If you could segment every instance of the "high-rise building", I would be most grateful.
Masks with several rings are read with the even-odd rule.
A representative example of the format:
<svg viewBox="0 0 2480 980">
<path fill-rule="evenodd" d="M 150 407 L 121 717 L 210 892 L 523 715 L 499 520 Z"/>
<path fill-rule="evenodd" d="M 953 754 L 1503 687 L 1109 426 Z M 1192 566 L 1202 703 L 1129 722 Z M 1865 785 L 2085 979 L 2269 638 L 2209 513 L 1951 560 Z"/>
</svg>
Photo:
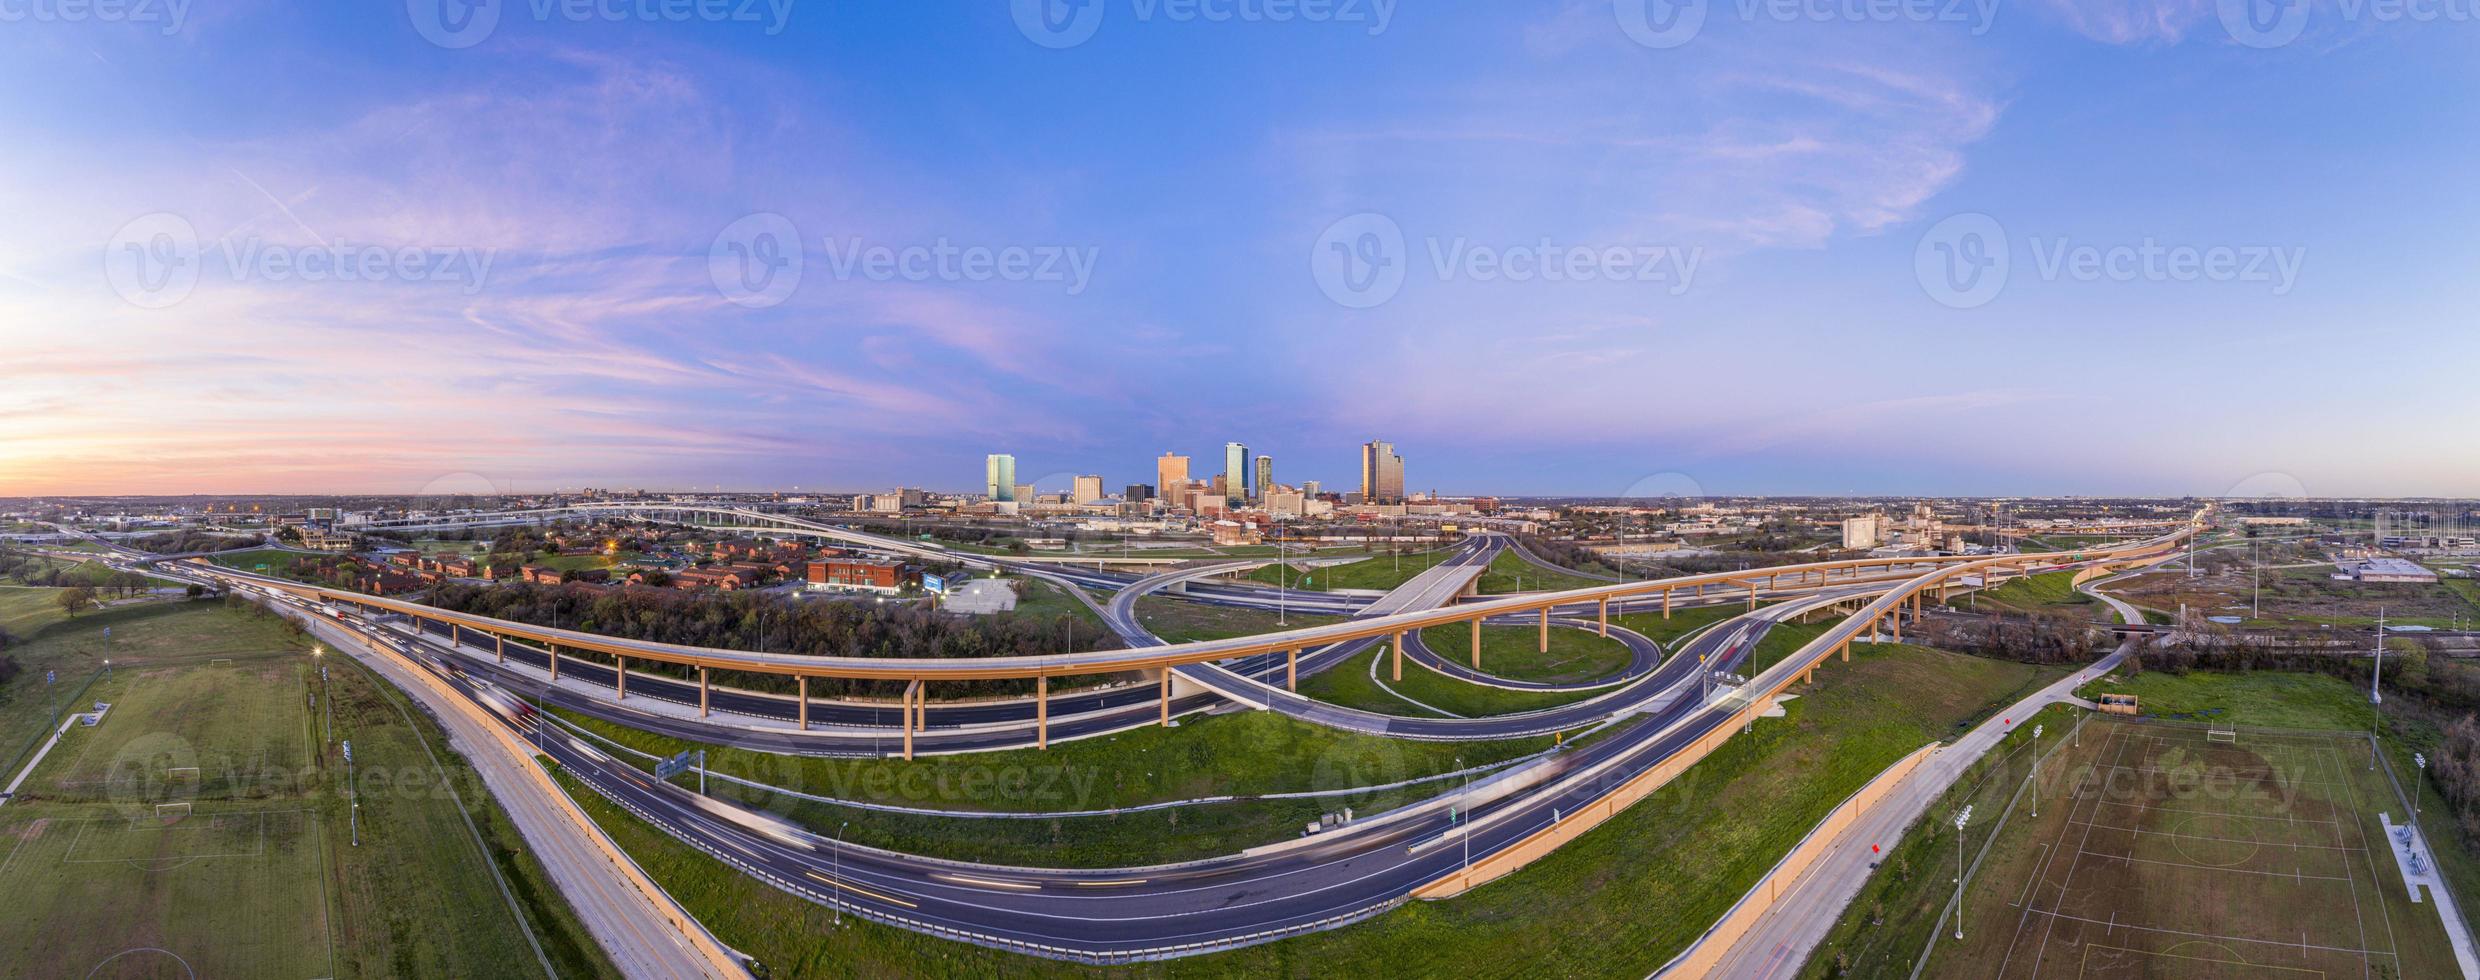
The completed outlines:
<svg viewBox="0 0 2480 980">
<path fill-rule="evenodd" d="M 1842 526 L 1842 546 L 1847 549 L 1864 549 L 1876 547 L 1880 542 L 1880 517 L 1874 513 L 1844 519 Z"/>
<path fill-rule="evenodd" d="M 1099 475 L 1088 475 L 1075 476 L 1071 501 L 1080 504 L 1102 500 L 1105 496 L 1103 489 L 1103 478 Z"/>
<path fill-rule="evenodd" d="M 1126 485 L 1122 499 L 1130 503 L 1139 503 L 1152 498 L 1156 495 L 1154 487 L 1147 484 L 1138 483 Z"/>
<path fill-rule="evenodd" d="M 1254 496 L 1250 486 L 1251 476 L 1249 451 L 1244 444 L 1237 442 L 1227 442 L 1225 450 L 1225 492 L 1227 501 L 1235 506 Z"/>
<path fill-rule="evenodd" d="M 1394 504 L 1403 502 L 1404 472 L 1403 458 L 1394 452 L 1391 443 L 1374 440 L 1363 445 L 1361 453 L 1361 494 L 1363 502 L 1370 504 Z"/>
<path fill-rule="evenodd" d="M 1022 503 L 1036 503 L 1036 490 L 1033 484 L 1020 484 L 1014 484 L 1012 496 L 1008 499 Z"/>
<path fill-rule="evenodd" d="M 1322 482 L 1315 480 L 1303 482 L 1301 490 L 1305 498 L 1318 498 L 1322 493 Z"/>
<path fill-rule="evenodd" d="M 1189 480 L 1189 457 L 1166 452 L 1157 459 L 1157 480 L 1155 486 L 1159 492 L 1167 497 L 1181 492 Z M 1178 505 L 1185 505 L 1185 500 L 1173 498 L 1173 502 Z"/>
<path fill-rule="evenodd" d="M 985 485 L 987 499 L 994 501 L 1013 501 L 1018 499 L 1015 494 L 1015 460 L 1011 454 L 991 454 L 986 457 L 986 478 Z"/>
<path fill-rule="evenodd" d="M 1272 457 L 1262 455 L 1255 458 L 1254 483 L 1251 489 L 1252 499 L 1263 501 L 1264 495 L 1274 487 Z"/>
</svg>

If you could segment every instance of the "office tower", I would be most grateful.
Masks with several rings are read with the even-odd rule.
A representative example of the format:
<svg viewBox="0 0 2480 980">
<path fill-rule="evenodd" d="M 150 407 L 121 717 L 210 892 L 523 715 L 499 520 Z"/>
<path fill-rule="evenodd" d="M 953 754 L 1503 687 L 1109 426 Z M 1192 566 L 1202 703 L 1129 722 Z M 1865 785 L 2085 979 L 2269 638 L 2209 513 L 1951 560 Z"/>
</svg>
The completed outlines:
<svg viewBox="0 0 2480 980">
<path fill-rule="evenodd" d="M 1254 483 L 1251 489 L 1252 499 L 1261 500 L 1274 487 L 1272 457 L 1260 455 L 1255 459 Z"/>
<path fill-rule="evenodd" d="M 1013 494 L 1010 499 L 1022 503 L 1036 503 L 1036 490 L 1034 484 L 1015 484 Z"/>
<path fill-rule="evenodd" d="M 1372 440 L 1362 446 L 1361 493 L 1364 502 L 1370 504 L 1393 504 L 1402 502 L 1404 481 L 1403 458 L 1394 452 L 1390 443 Z"/>
<path fill-rule="evenodd" d="M 989 454 L 986 459 L 986 498 L 993 501 L 1013 501 L 1018 499 L 1015 494 L 1015 460 L 1011 454 Z"/>
<path fill-rule="evenodd" d="M 1302 491 L 1304 498 L 1318 498 L 1322 492 L 1322 482 L 1315 480 L 1303 482 Z"/>
<path fill-rule="evenodd" d="M 1189 457 L 1166 452 L 1157 459 L 1157 480 L 1155 486 L 1160 493 L 1167 495 L 1180 493 L 1189 481 Z M 1185 506 L 1185 500 L 1174 499 L 1174 504 Z"/>
<path fill-rule="evenodd" d="M 1081 504 L 1104 499 L 1103 480 L 1100 475 L 1080 475 L 1075 477 L 1071 502 Z"/>
<path fill-rule="evenodd" d="M 1252 497 L 1250 485 L 1250 455 L 1244 444 L 1236 442 L 1227 442 L 1225 450 L 1225 484 L 1224 489 L 1227 501 L 1235 506 Z"/>
<path fill-rule="evenodd" d="M 1123 498 L 1127 503 L 1139 503 L 1155 497 L 1155 488 L 1147 484 L 1137 483 L 1127 485 L 1124 491 Z"/>
</svg>

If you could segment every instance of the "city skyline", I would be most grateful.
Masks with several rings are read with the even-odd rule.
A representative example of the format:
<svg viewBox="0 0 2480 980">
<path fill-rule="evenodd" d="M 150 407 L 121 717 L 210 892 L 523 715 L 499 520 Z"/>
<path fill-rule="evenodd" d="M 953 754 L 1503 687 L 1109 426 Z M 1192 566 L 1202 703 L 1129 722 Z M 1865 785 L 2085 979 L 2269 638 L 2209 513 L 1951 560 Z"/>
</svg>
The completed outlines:
<svg viewBox="0 0 2480 980">
<path fill-rule="evenodd" d="M 203 7 L 178 23 L 30 22 L 0 38 L 0 122 L 43 141 L 0 164 L 0 337 L 11 345 L 0 401 L 0 494 L 652 486 L 745 488 L 939 485 L 986 446 L 1010 445 L 1034 475 L 1132 466 L 1190 432 L 1238 431 L 1297 474 L 1348 475 L 1350 433 L 1385 432 L 1424 459 L 1420 484 L 1449 492 L 1608 495 L 1685 482 L 1715 493 L 2218 494 L 2274 473 L 2316 494 L 2454 494 L 2480 483 L 2480 461 L 2429 436 L 2480 422 L 2461 400 L 2365 397 L 2365 389 L 2451 390 L 2474 355 L 2474 194 L 2456 180 L 2476 110 L 2463 100 L 2394 98 L 2404 84 L 2466 88 L 2480 73 L 2453 32 L 2322 18 L 2294 44 L 2251 48 L 2197 4 L 2035 2 L 1982 25 L 1799 24 L 1717 15 L 1687 45 L 1649 47 L 1600 1 L 1351 24 L 1127 20 L 1063 48 L 1029 37 L 1004 9 L 795 8 L 783 24 L 581 22 L 512 15 L 470 47 L 426 36 L 401 8 Z M 721 271 L 757 228 L 797 233 L 801 281 Z M 1319 266 L 1396 233 L 1398 282 Z M 1988 244 L 2007 245 L 2012 272 L 1959 292 L 1941 283 L 1997 262 Z M 1114 82 L 1167 64 L 1195 69 L 1172 89 Z M 160 253 L 187 260 L 176 269 L 111 267 Z M 1300 57 L 1333 63 L 1334 77 L 1301 77 Z M 1564 279 L 1571 261 L 1609 275 Z"/>
</svg>

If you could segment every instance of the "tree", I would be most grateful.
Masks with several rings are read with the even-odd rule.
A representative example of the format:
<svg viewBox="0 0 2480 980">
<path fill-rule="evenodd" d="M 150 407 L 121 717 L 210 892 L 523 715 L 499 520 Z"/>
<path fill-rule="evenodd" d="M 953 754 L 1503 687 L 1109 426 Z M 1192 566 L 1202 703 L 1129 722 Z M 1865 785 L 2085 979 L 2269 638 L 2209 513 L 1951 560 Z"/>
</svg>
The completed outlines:
<svg viewBox="0 0 2480 980">
<path fill-rule="evenodd" d="M 188 599 L 197 599 L 201 597 L 206 593 L 206 589 L 202 584 L 192 583 L 186 587 L 185 592 Z"/>
<path fill-rule="evenodd" d="M 92 587 L 82 585 L 62 590 L 56 600 L 59 606 L 71 617 L 96 605 L 96 594 Z"/>
</svg>

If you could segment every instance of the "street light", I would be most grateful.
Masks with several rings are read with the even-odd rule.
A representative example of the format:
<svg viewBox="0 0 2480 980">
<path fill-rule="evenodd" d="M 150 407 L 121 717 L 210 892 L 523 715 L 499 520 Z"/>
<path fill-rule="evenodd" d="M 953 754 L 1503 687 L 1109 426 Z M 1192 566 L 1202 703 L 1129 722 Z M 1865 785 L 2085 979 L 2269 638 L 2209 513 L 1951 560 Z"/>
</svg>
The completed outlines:
<svg viewBox="0 0 2480 980">
<path fill-rule="evenodd" d="M 1954 823 L 1957 833 L 1958 872 L 1955 881 L 1957 885 L 1954 902 L 1956 926 L 1955 940 L 1964 939 L 1961 907 L 1961 901 L 1963 893 L 1963 832 L 1972 813 L 1972 806 L 1968 805 L 1955 818 Z"/>
<path fill-rule="evenodd" d="M 2415 831 L 2420 812 L 2420 802 L 2423 795 L 2420 783 L 2424 781 L 2424 774 L 2426 763 L 2424 754 L 2415 752 L 2415 763 L 2421 772 L 2420 781 L 2415 783 L 2414 790 L 2414 821 Z"/>
<path fill-rule="evenodd" d="M 1451 819 L 1462 829 L 1463 845 L 1463 870 L 1468 876 L 1471 864 L 1470 851 L 1469 810 L 1461 807 L 1462 803 L 1469 802 L 1469 792 L 1471 773 L 1467 770 L 1464 774 L 1464 784 L 1463 799 L 1455 806 L 1451 807 Z M 1459 770 L 1466 768 L 1459 755 L 1453 760 Z"/>
<path fill-rule="evenodd" d="M 831 854 L 832 869 L 839 888 L 844 887 L 840 875 L 840 856 L 843 845 L 844 833 L 849 821 L 839 822 L 839 828 L 835 849 Z M 835 905 L 835 926 L 840 927 L 842 903 L 840 899 Z"/>
</svg>

